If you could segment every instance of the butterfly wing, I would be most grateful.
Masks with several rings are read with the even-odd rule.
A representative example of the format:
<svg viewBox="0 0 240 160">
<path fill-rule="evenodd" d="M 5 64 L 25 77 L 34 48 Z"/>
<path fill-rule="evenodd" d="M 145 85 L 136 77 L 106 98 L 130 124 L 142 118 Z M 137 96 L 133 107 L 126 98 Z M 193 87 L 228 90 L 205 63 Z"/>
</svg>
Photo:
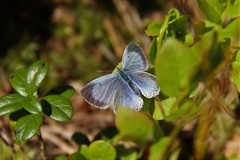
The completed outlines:
<svg viewBox="0 0 240 160">
<path fill-rule="evenodd" d="M 146 57 L 143 52 L 141 48 L 136 44 L 132 42 L 125 48 L 122 60 L 122 69 L 127 72 L 142 71 L 144 71 L 148 69 L 148 63 Z"/>
<path fill-rule="evenodd" d="M 103 76 L 96 79 L 90 82 L 84 87 L 82 88 L 80 92 L 83 98 L 90 104 L 98 108 L 104 109 L 108 108 L 110 104 L 113 100 L 113 96 L 114 97 L 117 90 L 117 88 L 119 85 L 118 75 L 116 74 L 109 74 L 104 76 Z"/>
<path fill-rule="evenodd" d="M 117 90 L 115 98 L 112 105 L 114 111 L 115 113 L 116 107 L 121 106 L 123 106 L 128 107 L 137 111 L 139 111 L 143 106 L 143 99 L 138 95 L 134 93 L 134 92 L 126 82 L 120 80 L 119 86 Z"/>
<path fill-rule="evenodd" d="M 129 79 L 138 87 L 141 92 L 145 97 L 150 98 L 154 97 L 158 95 L 160 91 L 160 89 L 157 83 L 156 77 L 153 75 L 146 72 L 145 72 L 140 71 L 136 72 L 129 74 Z"/>
</svg>

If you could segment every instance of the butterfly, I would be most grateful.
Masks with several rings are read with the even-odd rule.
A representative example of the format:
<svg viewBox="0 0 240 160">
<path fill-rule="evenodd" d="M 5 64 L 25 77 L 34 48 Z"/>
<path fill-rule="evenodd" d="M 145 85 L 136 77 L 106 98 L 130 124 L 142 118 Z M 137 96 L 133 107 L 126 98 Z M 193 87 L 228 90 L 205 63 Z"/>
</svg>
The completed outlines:
<svg viewBox="0 0 240 160">
<path fill-rule="evenodd" d="M 113 111 L 116 112 L 116 108 L 119 106 L 127 107 L 137 111 L 141 110 L 143 106 L 143 99 L 141 98 L 141 94 L 147 98 L 151 98 L 156 96 L 160 93 L 160 88 L 157 83 L 156 77 L 149 73 L 145 72 L 149 67 L 147 59 L 142 50 L 136 43 L 132 42 L 127 45 L 124 51 L 122 59 L 122 67 L 120 68 L 117 67 L 117 72 L 115 73 L 105 75 L 94 80 L 85 85 L 81 90 L 80 93 L 84 100 L 91 105 L 101 109 L 105 109 L 112 106 Z"/>
</svg>

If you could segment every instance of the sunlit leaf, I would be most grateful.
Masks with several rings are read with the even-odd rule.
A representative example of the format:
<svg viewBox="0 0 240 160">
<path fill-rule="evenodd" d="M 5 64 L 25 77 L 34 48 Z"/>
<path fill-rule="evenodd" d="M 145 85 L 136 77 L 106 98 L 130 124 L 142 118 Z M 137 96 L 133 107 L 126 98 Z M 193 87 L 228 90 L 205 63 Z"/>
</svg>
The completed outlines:
<svg viewBox="0 0 240 160">
<path fill-rule="evenodd" d="M 35 135 L 39 130 L 40 127 L 42 123 L 42 115 L 40 114 L 31 114 L 29 115 L 28 115 L 19 119 L 16 123 L 16 127 L 15 125 L 16 131 L 16 138 L 21 142 L 23 142 L 29 139 Z"/>
<path fill-rule="evenodd" d="M 115 160 L 116 156 L 116 151 L 112 145 L 102 140 L 97 140 L 99 141 L 94 141 L 94 142 L 90 144 L 89 149 L 89 159 L 92 160 L 96 160 L 94 159 L 101 160 Z"/>
<path fill-rule="evenodd" d="M 11 94 L 4 96 L 0 97 L 0 116 L 6 114 L 14 112 L 21 109 L 22 108 L 26 106 L 26 98 L 20 95 L 16 94 Z"/>
<path fill-rule="evenodd" d="M 195 116 L 196 116 L 199 110 L 199 109 L 196 104 L 197 103 L 192 102 L 194 101 L 189 100 L 187 101 L 180 106 L 179 105 L 179 109 L 174 111 L 168 116 L 168 120 L 176 120 L 181 118 L 186 120 L 190 119 Z"/>
<path fill-rule="evenodd" d="M 164 158 L 164 153 L 167 149 L 171 140 L 171 138 L 169 137 L 164 137 L 160 139 L 157 142 L 153 143 L 150 149 L 150 151 L 149 160 L 153 160 L 162 159 Z"/>
<path fill-rule="evenodd" d="M 231 40 L 231 45 L 234 46 L 238 46 L 239 48 L 240 44 L 239 42 L 240 28 L 239 30 L 240 22 L 240 15 L 239 18 L 234 19 L 228 24 L 227 25 L 224 29 L 223 27 L 223 30 L 220 32 L 218 33 L 220 34 L 222 38 L 230 38 Z M 239 6 L 240 8 L 240 5 Z"/>
<path fill-rule="evenodd" d="M 235 3 L 231 5 L 227 5 L 229 6 L 227 7 L 225 12 L 224 13 L 225 18 L 231 18 L 229 17 L 233 18 L 237 18 L 238 17 L 239 18 L 240 17 L 239 10 L 240 6 L 240 2 L 239 1 L 235 1 Z"/>
<path fill-rule="evenodd" d="M 196 68 L 199 64 L 200 63 L 200 59 L 196 52 L 182 43 L 176 40 L 171 38 L 166 40 L 162 47 L 157 54 L 155 66 L 155 71 L 160 87 L 161 85 L 162 92 L 166 95 L 170 97 L 173 96 L 178 96 L 181 90 L 183 90 L 188 89 L 188 88 L 190 84 L 190 80 L 194 74 L 196 70 Z"/>
<path fill-rule="evenodd" d="M 26 100 L 26 105 L 24 107 L 27 111 L 33 114 L 36 114 L 41 112 L 42 110 L 41 105 L 38 100 L 35 96 L 30 95 L 25 98 Z"/>
<path fill-rule="evenodd" d="M 116 119 L 116 125 L 119 131 L 119 137 L 117 138 L 124 139 L 130 139 L 134 140 L 141 145 L 144 145 L 148 140 L 152 139 L 153 135 L 154 129 L 153 121 L 145 114 L 141 112 L 136 112 L 132 110 L 125 107 L 118 107 Z"/>
<path fill-rule="evenodd" d="M 157 36 L 159 33 L 162 26 L 163 22 L 159 21 L 155 21 L 155 22 L 150 23 L 145 31 L 148 36 Z"/>
<path fill-rule="evenodd" d="M 89 149 L 87 145 L 81 145 L 79 149 L 79 153 L 85 158 L 86 158 L 86 160 L 90 159 L 89 158 Z"/>
<path fill-rule="evenodd" d="M 48 63 L 45 62 L 40 60 L 41 61 L 38 61 L 32 64 L 29 68 L 29 70 L 27 76 L 27 83 L 31 86 L 37 89 L 38 88 L 45 77 L 48 71 L 49 67 Z"/>
<path fill-rule="evenodd" d="M 217 11 L 215 7 L 210 5 L 208 1 L 204 0 L 197 0 L 199 6 L 202 11 L 203 14 L 207 17 L 209 21 L 219 24 L 221 23 L 221 18 L 220 18 L 221 16 L 219 12 Z"/>
<path fill-rule="evenodd" d="M 174 108 L 174 103 L 176 102 L 176 98 L 175 97 L 171 97 L 167 99 L 166 99 L 161 102 L 161 104 L 158 103 L 160 102 L 155 101 L 155 106 L 153 114 L 153 118 L 157 120 L 161 120 L 167 118 L 171 112 L 175 111 L 178 108 Z"/>
<path fill-rule="evenodd" d="M 28 69 L 26 68 L 22 68 L 24 69 L 21 69 L 17 71 L 13 74 L 10 77 L 10 81 L 12 86 L 15 90 L 15 91 L 24 96 L 27 96 L 28 95 L 30 91 L 29 92 L 30 88 L 29 85 L 27 83 L 27 77 Z"/>
<path fill-rule="evenodd" d="M 67 121 L 71 119 L 73 115 L 73 108 L 71 104 L 66 98 L 59 95 L 49 95 L 45 97 L 44 96 L 44 101 L 42 101 L 43 112 L 47 115 L 56 120 L 61 121 Z"/>
</svg>

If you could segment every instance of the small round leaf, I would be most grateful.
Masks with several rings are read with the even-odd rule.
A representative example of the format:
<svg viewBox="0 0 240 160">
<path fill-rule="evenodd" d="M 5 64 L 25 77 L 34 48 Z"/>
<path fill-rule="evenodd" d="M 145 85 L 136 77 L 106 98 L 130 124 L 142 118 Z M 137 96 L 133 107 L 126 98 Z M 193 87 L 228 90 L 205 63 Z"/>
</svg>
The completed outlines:
<svg viewBox="0 0 240 160">
<path fill-rule="evenodd" d="M 25 106 L 26 102 L 26 98 L 20 95 L 16 94 L 11 94 L 4 96 L 0 97 L 0 116 L 6 114 L 14 112 L 18 110 L 19 110 Z"/>
<path fill-rule="evenodd" d="M 110 144 L 102 140 L 97 140 L 99 141 L 94 141 L 94 142 L 90 144 L 89 149 L 89 159 L 92 160 L 115 160 L 116 156 L 116 151 L 114 147 Z"/>
<path fill-rule="evenodd" d="M 29 139 L 35 135 L 38 132 L 43 120 L 41 114 L 30 114 L 17 120 L 16 125 L 16 138 L 21 142 L 23 142 Z"/>
<path fill-rule="evenodd" d="M 64 97 L 59 95 L 49 95 L 43 98 L 45 99 L 42 102 L 43 112 L 47 115 L 56 120 L 61 121 L 68 121 L 72 118 L 73 114 L 73 108 L 69 101 Z"/>
</svg>

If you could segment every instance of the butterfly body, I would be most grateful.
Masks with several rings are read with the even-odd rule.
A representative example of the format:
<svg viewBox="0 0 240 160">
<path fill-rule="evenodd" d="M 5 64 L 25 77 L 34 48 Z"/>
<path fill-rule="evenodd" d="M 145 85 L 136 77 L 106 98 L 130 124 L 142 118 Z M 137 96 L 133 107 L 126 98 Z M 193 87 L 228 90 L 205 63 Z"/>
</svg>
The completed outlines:
<svg viewBox="0 0 240 160">
<path fill-rule="evenodd" d="M 139 111 L 143 106 L 143 99 L 141 98 L 141 94 L 148 98 L 151 98 L 159 94 L 160 90 L 157 83 L 155 76 L 144 71 L 148 69 L 147 60 L 141 49 L 138 45 L 134 43 L 130 43 L 126 48 L 123 55 L 122 62 L 122 68 L 117 68 L 117 72 L 100 77 L 92 81 L 85 86 L 80 92 L 83 98 L 90 104 L 101 109 L 105 109 L 111 106 L 115 112 L 116 106 L 124 106 Z"/>
<path fill-rule="evenodd" d="M 126 85 L 128 85 L 134 92 L 136 94 L 140 96 L 140 91 L 137 87 L 131 80 L 129 77 L 129 73 L 126 72 L 126 71 L 119 69 L 118 68 L 118 73 L 117 73 L 119 77 L 120 80 L 121 78 L 122 83 L 126 83 Z"/>
</svg>

